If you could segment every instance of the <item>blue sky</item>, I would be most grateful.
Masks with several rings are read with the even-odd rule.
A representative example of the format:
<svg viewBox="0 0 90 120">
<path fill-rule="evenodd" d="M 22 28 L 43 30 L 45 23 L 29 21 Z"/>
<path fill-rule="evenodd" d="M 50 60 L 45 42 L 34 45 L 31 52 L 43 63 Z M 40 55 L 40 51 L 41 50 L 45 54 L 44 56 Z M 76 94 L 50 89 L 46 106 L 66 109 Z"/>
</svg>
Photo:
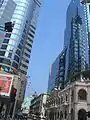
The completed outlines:
<svg viewBox="0 0 90 120">
<path fill-rule="evenodd" d="M 33 45 L 30 62 L 29 69 L 28 71 L 31 78 L 30 79 L 31 83 L 31 87 L 29 89 L 29 94 L 33 92 L 33 89 L 39 93 L 43 92 L 47 90 L 48 83 L 48 79 L 50 66 L 61 51 L 63 48 L 64 36 L 64 32 L 66 21 L 66 12 L 68 5 L 70 2 L 70 0 L 43 0 L 42 8 L 41 8 L 38 21 L 37 29 Z"/>
</svg>

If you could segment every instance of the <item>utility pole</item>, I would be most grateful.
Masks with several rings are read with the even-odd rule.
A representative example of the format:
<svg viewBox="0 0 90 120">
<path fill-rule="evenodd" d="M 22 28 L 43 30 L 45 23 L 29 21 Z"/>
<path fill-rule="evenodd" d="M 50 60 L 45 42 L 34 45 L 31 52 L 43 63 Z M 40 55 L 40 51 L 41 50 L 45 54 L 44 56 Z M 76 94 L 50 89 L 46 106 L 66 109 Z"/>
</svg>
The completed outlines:
<svg viewBox="0 0 90 120">
<path fill-rule="evenodd" d="M 14 119 L 15 111 L 16 110 L 17 98 L 16 98 L 13 111 L 12 118 L 12 120 Z"/>
<path fill-rule="evenodd" d="M 13 120 L 15 113 L 17 102 L 17 97 L 16 92 L 17 94 L 17 89 L 12 87 L 11 94 L 11 102 L 14 102 L 14 106 L 12 114 L 12 120 Z"/>
</svg>

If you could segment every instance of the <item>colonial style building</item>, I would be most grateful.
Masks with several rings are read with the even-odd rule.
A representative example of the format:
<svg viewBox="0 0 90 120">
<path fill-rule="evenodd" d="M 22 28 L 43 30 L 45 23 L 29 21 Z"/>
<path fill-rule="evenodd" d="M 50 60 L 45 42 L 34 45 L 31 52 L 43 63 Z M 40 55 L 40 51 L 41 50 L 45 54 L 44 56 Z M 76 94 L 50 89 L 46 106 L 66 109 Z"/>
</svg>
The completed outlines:
<svg viewBox="0 0 90 120">
<path fill-rule="evenodd" d="M 40 94 L 40 95 L 35 97 L 35 98 L 31 100 L 30 111 L 30 117 L 34 120 L 38 120 L 36 119 L 41 120 L 45 119 L 45 107 L 47 96 L 47 94 L 45 93 L 44 93 Z"/>
<path fill-rule="evenodd" d="M 81 78 L 81 80 L 80 81 L 76 81 L 71 84 L 66 86 L 63 90 L 56 89 L 55 88 L 52 92 L 48 97 L 47 99 L 46 106 L 46 116 L 47 120 L 89 120 L 90 114 L 90 81 L 88 77 L 86 80 Z"/>
</svg>

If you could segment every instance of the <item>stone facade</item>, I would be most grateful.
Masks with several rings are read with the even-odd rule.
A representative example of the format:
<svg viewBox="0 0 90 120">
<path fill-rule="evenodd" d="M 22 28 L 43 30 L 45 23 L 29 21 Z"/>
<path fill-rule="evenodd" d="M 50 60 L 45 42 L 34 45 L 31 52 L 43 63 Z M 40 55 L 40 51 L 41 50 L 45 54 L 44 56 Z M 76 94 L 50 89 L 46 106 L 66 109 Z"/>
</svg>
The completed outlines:
<svg viewBox="0 0 90 120">
<path fill-rule="evenodd" d="M 33 99 L 31 100 L 30 111 L 30 117 L 34 120 L 38 120 L 36 119 L 41 120 L 45 119 L 45 109 L 44 105 L 46 104 L 47 96 L 47 94 L 45 93 L 43 93 Z"/>
<path fill-rule="evenodd" d="M 54 89 L 47 99 L 46 106 L 46 116 L 47 120 L 89 120 L 90 118 L 89 119 L 90 103 L 90 81 L 78 81 L 76 82 L 71 83 L 73 84 L 68 85 L 62 90 Z"/>
</svg>

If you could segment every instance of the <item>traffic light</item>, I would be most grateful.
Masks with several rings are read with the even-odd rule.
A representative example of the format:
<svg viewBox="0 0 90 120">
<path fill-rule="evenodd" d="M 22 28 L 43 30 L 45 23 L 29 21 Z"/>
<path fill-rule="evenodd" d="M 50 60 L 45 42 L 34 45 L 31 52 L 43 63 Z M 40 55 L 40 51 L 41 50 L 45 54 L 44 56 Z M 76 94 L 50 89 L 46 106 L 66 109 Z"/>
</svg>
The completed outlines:
<svg viewBox="0 0 90 120">
<path fill-rule="evenodd" d="M 12 32 L 14 24 L 12 22 L 8 22 L 6 23 L 5 24 L 5 31 L 8 32 Z"/>
<path fill-rule="evenodd" d="M 17 91 L 17 89 L 12 86 L 12 87 L 10 95 L 10 102 L 14 102 L 15 100 L 16 95 Z"/>
</svg>

